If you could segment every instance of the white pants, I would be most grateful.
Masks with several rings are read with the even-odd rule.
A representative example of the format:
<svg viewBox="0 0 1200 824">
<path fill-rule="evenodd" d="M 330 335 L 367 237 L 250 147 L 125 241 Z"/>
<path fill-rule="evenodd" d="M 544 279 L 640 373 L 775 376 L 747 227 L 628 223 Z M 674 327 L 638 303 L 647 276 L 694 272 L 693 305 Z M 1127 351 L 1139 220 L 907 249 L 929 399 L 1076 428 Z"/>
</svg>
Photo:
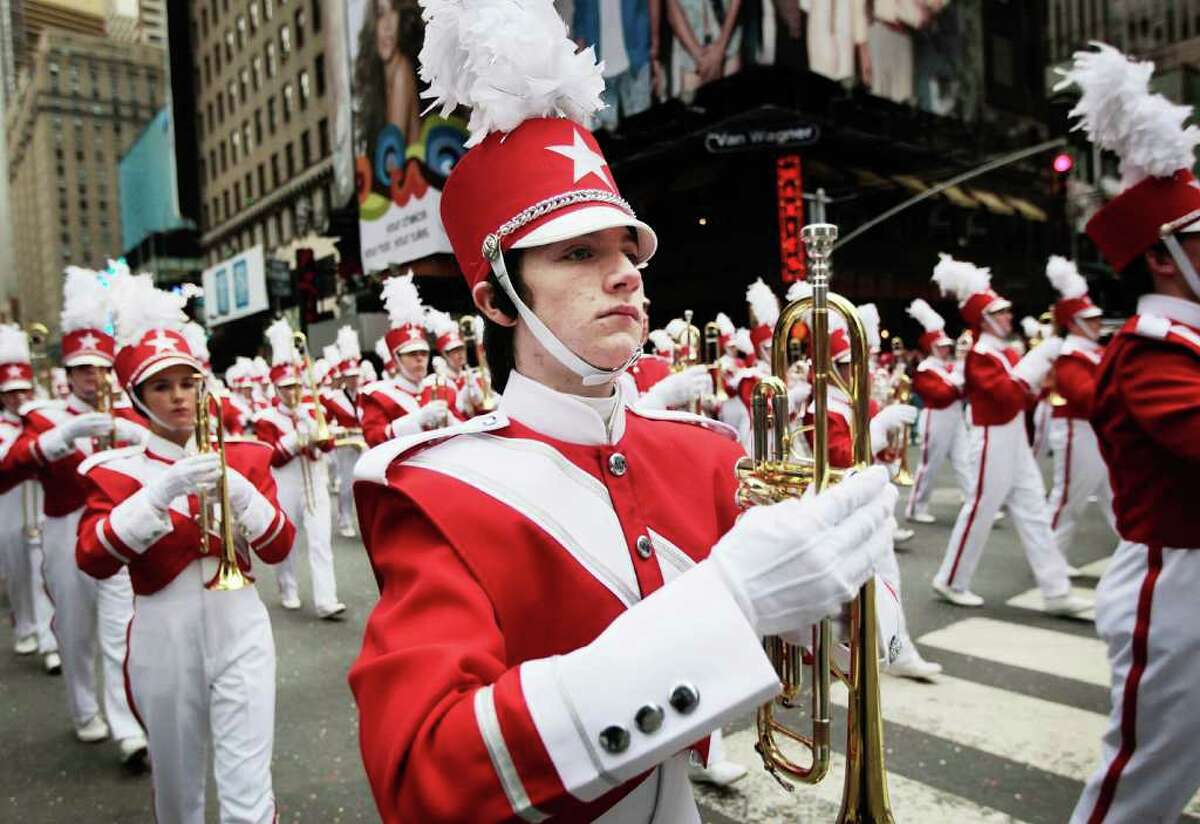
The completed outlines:
<svg viewBox="0 0 1200 824">
<path fill-rule="evenodd" d="M 972 484 L 972 477 L 968 460 L 969 438 L 961 402 L 955 402 L 948 407 L 937 410 L 926 407 L 920 417 L 921 456 L 920 463 L 914 477 L 914 483 L 905 510 L 906 517 L 911 518 L 914 514 L 927 512 L 935 478 L 944 461 L 948 458 L 964 498 L 968 495 Z"/>
<path fill-rule="evenodd" d="M 1053 487 L 1048 500 L 1055 543 L 1060 553 L 1066 556 L 1073 540 L 1079 517 L 1093 495 L 1098 497 L 1101 510 L 1111 528 L 1116 532 L 1113 498 L 1107 467 L 1100 452 L 1095 432 L 1087 420 L 1057 417 L 1050 422 L 1049 443 L 1054 455 Z"/>
<path fill-rule="evenodd" d="M 59 649 L 58 642 L 52 627 L 54 615 L 54 609 L 44 577 L 45 562 L 40 531 L 36 540 L 25 539 L 31 568 L 33 602 L 39 653 L 43 655 L 53 652 L 57 653 Z"/>
<path fill-rule="evenodd" d="M 354 468 L 361 453 L 357 448 L 344 446 L 335 448 L 333 463 L 337 474 L 340 479 L 340 485 L 338 491 L 338 521 L 339 529 L 344 530 L 349 527 L 353 530 L 356 519 L 353 492 L 353 478 Z"/>
<path fill-rule="evenodd" d="M 4 577 L 11 613 L 14 639 L 22 639 L 35 634 L 37 629 L 34 604 L 33 579 L 29 550 L 23 527 L 22 500 L 23 490 L 21 484 L 0 497 L 0 574 Z"/>
<path fill-rule="evenodd" d="M 302 528 L 306 540 L 313 591 L 313 602 L 318 613 L 332 610 L 338 602 L 334 564 L 331 546 L 331 506 L 328 491 L 328 474 L 323 461 L 308 461 L 311 470 L 312 498 L 310 507 L 305 491 L 299 462 L 306 459 L 300 457 L 281 468 L 273 469 L 277 484 L 279 505 L 298 530 Z M 295 558 L 297 553 L 293 550 L 275 569 L 281 597 L 298 597 L 298 583 L 295 571 Z"/>
<path fill-rule="evenodd" d="M 972 426 L 970 433 L 969 465 L 976 471 L 971 490 L 957 518 L 936 580 L 960 592 L 968 589 L 992 527 L 995 514 L 1002 505 L 1008 510 L 1039 588 L 1046 598 L 1066 595 L 1070 589 L 1066 560 L 1054 545 L 1043 481 L 1027 440 L 1022 416 L 1018 416 L 1004 425 Z"/>
<path fill-rule="evenodd" d="M 212 592 L 203 587 L 215 570 L 216 558 L 204 558 L 194 561 L 157 594 L 136 597 L 129 647 L 129 681 L 136 708 L 146 726 L 152 773 L 155 820 L 160 824 L 204 824 L 206 778 L 211 744 L 220 818 L 221 823 L 266 824 L 275 818 L 275 804 L 271 776 L 275 704 L 275 649 L 268 615 L 254 586 L 231 592 Z"/>
<path fill-rule="evenodd" d="M 1107 644 L 1112 674 L 1112 708 L 1103 741 L 1102 762 L 1087 783 L 1071 819 L 1072 824 L 1088 822 L 1175 822 L 1200 785 L 1200 712 L 1200 623 L 1196 619 L 1196 594 L 1200 589 L 1200 550 L 1151 548 L 1122 540 L 1097 589 L 1096 630 Z"/>
<path fill-rule="evenodd" d="M 1046 400 L 1042 400 L 1037 403 L 1032 414 L 1033 430 L 1032 452 L 1036 460 L 1045 457 L 1049 449 L 1049 424 L 1052 419 L 1053 406 Z"/>
<path fill-rule="evenodd" d="M 99 581 L 83 573 L 76 564 L 75 551 L 78 524 L 82 513 L 82 508 L 66 516 L 47 518 L 43 533 L 44 573 L 47 588 L 55 609 L 53 628 L 58 641 L 71 716 L 77 728 L 99 713 L 95 660 L 98 647 L 102 657 L 104 713 L 114 739 L 119 740 L 141 734 L 141 726 L 129 708 L 124 682 L 123 668 L 127 647 L 127 630 L 132 614 L 133 595 L 127 570 L 123 569 L 109 579 Z"/>
</svg>

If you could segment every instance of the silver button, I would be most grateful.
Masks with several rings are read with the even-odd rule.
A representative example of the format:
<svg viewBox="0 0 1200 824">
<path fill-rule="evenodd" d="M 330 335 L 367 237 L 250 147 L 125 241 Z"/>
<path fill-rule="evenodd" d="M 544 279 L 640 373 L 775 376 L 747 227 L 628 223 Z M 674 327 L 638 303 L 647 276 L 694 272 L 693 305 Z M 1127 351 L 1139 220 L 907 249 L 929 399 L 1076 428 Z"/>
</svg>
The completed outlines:
<svg viewBox="0 0 1200 824">
<path fill-rule="evenodd" d="M 614 453 L 609 457 L 608 466 L 611 474 L 618 477 L 622 476 L 626 473 L 628 466 L 626 458 L 620 453 Z"/>
<path fill-rule="evenodd" d="M 637 553 L 641 558 L 646 559 L 650 558 L 653 552 L 653 545 L 651 541 L 647 536 L 643 535 L 638 537 L 635 545 Z"/>
<path fill-rule="evenodd" d="M 628 749 L 631 737 L 628 730 L 618 725 L 611 725 L 602 730 L 599 736 L 600 743 L 604 750 L 613 754 L 618 754 L 623 752 Z"/>
<path fill-rule="evenodd" d="M 661 727 L 665 713 L 661 706 L 654 704 L 647 704 L 639 709 L 635 717 L 635 722 L 638 729 L 645 734 L 651 734 L 657 731 Z"/>
<path fill-rule="evenodd" d="M 669 702 L 673 709 L 682 714 L 688 714 L 694 710 L 700 701 L 699 690 L 689 683 L 680 683 L 672 689 L 669 698 Z"/>
</svg>

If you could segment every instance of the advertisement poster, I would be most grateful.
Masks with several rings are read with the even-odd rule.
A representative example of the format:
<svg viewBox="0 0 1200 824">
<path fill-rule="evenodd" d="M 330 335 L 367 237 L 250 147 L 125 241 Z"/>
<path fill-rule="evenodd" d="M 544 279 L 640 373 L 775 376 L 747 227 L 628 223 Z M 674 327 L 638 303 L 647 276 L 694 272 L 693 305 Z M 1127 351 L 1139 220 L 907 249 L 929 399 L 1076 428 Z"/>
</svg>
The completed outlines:
<svg viewBox="0 0 1200 824">
<path fill-rule="evenodd" d="M 226 259 L 202 272 L 202 284 L 204 289 L 206 321 L 208 328 L 263 311 L 268 308 L 268 301 L 263 247 L 258 245 L 232 258 Z"/>
<path fill-rule="evenodd" d="M 326 87 L 330 95 L 333 118 L 330 128 L 333 168 L 333 199 L 338 204 L 346 204 L 355 192 L 354 161 L 350 76 L 349 45 L 350 39 L 347 31 L 346 0 L 327 0 L 321 3 L 322 27 L 326 60 Z"/>
<path fill-rule="evenodd" d="M 417 64 L 425 33 L 418 0 L 347 0 L 347 29 L 349 42 L 356 185 L 358 193 L 360 236 L 364 271 L 373 272 L 451 249 L 440 219 L 440 196 L 446 177 L 465 151 L 466 121 L 460 118 L 443 118 L 433 113 L 423 118 Z"/>
</svg>

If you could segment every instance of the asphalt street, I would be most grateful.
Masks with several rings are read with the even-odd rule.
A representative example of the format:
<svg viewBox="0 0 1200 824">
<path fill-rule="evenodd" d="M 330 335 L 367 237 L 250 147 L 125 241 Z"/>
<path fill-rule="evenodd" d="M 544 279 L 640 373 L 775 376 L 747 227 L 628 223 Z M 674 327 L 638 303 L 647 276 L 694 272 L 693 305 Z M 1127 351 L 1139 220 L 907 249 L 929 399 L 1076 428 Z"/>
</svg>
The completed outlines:
<svg viewBox="0 0 1200 824">
<path fill-rule="evenodd" d="M 943 665 L 946 673 L 933 685 L 885 677 L 882 684 L 889 783 L 897 822 L 977 822 L 1065 822 L 1084 781 L 1094 766 L 1108 706 L 1107 665 L 1090 621 L 1048 617 L 1038 612 L 1032 577 L 1013 529 L 1001 523 L 994 531 L 972 588 L 988 601 L 983 608 L 967 610 L 936 601 L 928 585 L 944 549 L 960 498 L 947 471 L 938 481 L 933 508 L 938 524 L 915 527 L 917 535 L 902 548 L 903 598 L 910 630 L 926 657 Z M 378 820 L 358 755 L 356 714 L 345 675 L 359 648 L 363 625 L 376 597 L 376 587 L 360 542 L 334 537 L 340 598 L 348 604 L 348 618 L 339 624 L 320 621 L 312 613 L 305 562 L 299 563 L 306 608 L 292 613 L 279 607 L 273 572 L 260 570 L 260 591 L 271 612 L 278 654 L 277 721 L 273 775 L 281 822 L 349 822 Z M 6 763 L 0 773 L 0 821 L 36 823 L 151 821 L 149 778 L 124 774 L 111 744 L 77 744 L 68 721 L 62 680 L 42 674 L 38 658 L 13 656 L 8 625 L 0 629 L 0 738 Z M 751 718 L 726 729 L 727 753 L 751 768 L 747 776 L 727 790 L 699 790 L 705 822 L 833 821 L 840 796 L 844 714 L 839 705 L 835 718 L 834 772 L 821 786 L 785 792 L 758 767 Z M 1115 541 L 1098 509 L 1092 507 L 1068 560 L 1091 574 L 1076 581 L 1089 597 Z M 216 821 L 210 777 L 209 820 Z"/>
</svg>

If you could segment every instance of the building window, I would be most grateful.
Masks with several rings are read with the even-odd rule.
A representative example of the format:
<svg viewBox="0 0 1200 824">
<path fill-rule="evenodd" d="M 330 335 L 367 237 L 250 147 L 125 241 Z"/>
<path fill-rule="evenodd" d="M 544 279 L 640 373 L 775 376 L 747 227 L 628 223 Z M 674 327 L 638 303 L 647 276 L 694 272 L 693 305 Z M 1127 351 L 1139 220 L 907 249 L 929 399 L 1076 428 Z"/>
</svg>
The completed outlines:
<svg viewBox="0 0 1200 824">
<path fill-rule="evenodd" d="M 283 122 L 287 124 L 290 120 L 294 105 L 294 91 L 291 83 L 286 83 L 283 89 Z"/>
<path fill-rule="evenodd" d="M 253 177 L 251 172 L 248 171 L 245 176 L 244 182 L 246 201 L 253 201 L 253 194 L 252 181 Z"/>
<path fill-rule="evenodd" d="M 222 70 L 222 56 L 220 43 L 219 42 L 214 46 L 213 55 L 216 76 L 219 76 Z"/>
<path fill-rule="evenodd" d="M 263 163 L 259 163 L 257 167 L 257 180 L 259 196 L 263 197 L 266 191 L 265 166 Z"/>
<path fill-rule="evenodd" d="M 225 116 L 224 95 L 218 92 L 217 99 L 217 112 L 218 116 L 217 120 L 218 124 L 222 124 Z"/>
<path fill-rule="evenodd" d="M 249 7 L 251 33 L 256 32 L 259 25 L 259 4 L 258 0 L 252 0 Z"/>
<path fill-rule="evenodd" d="M 304 47 L 305 35 L 304 26 L 305 28 L 305 9 L 302 7 L 296 9 L 294 16 L 295 40 L 297 49 L 301 49 Z"/>
<path fill-rule="evenodd" d="M 206 54 L 203 61 L 204 71 L 204 81 L 206 85 L 211 85 L 211 58 Z"/>
<path fill-rule="evenodd" d="M 311 85 L 309 71 L 306 69 L 301 71 L 298 77 L 299 95 L 299 104 L 302 111 L 306 109 L 311 93 Z"/>
<path fill-rule="evenodd" d="M 237 96 L 237 86 L 235 82 L 231 80 L 227 86 L 228 98 L 228 107 L 230 115 L 231 116 L 235 113 Z"/>
<path fill-rule="evenodd" d="M 248 91 L 250 84 L 250 74 L 248 69 L 242 67 L 239 77 L 239 86 L 240 98 L 243 103 L 248 99 Z"/>
<path fill-rule="evenodd" d="M 318 98 L 322 98 L 325 93 L 325 63 L 323 54 L 318 54 L 315 59 L 314 66 L 314 76 L 316 88 L 316 94 Z"/>
<path fill-rule="evenodd" d="M 254 113 L 254 139 L 256 145 L 261 145 L 263 140 L 262 117 L 262 109 L 256 109 Z"/>
<path fill-rule="evenodd" d="M 264 18 L 269 21 L 273 18 L 273 0 L 263 0 Z"/>
<path fill-rule="evenodd" d="M 281 184 L 281 178 L 278 153 L 276 153 L 271 155 L 272 187 L 278 189 Z"/>
<path fill-rule="evenodd" d="M 321 16 L 321 9 L 319 0 L 312 0 L 311 8 L 312 28 L 314 32 L 320 32 L 322 23 Z"/>
<path fill-rule="evenodd" d="M 250 127 L 248 121 L 244 121 L 242 125 L 242 141 L 245 148 L 246 155 L 249 155 L 252 151 L 254 146 L 251 137 Z"/>
<path fill-rule="evenodd" d="M 262 84 L 262 78 L 263 62 L 261 56 L 256 55 L 252 60 L 253 82 L 253 87 L 255 91 L 259 90 Z"/>
<path fill-rule="evenodd" d="M 321 159 L 330 155 L 330 147 L 328 127 L 328 119 L 322 118 L 318 125 L 318 138 L 320 155 Z"/>
<path fill-rule="evenodd" d="M 241 139 L 240 132 L 235 129 L 230 136 L 231 156 L 231 164 L 237 164 L 241 150 Z"/>
<path fill-rule="evenodd" d="M 280 53 L 282 61 L 286 61 L 290 54 L 292 46 L 291 39 L 291 34 L 289 26 L 285 23 L 279 30 Z"/>
<path fill-rule="evenodd" d="M 233 201 L 235 210 L 240 209 L 243 202 L 241 196 L 241 185 L 240 181 L 234 181 L 234 194 Z"/>
<path fill-rule="evenodd" d="M 265 49 L 267 64 L 267 77 L 274 77 L 276 72 L 276 50 L 274 41 L 269 41 L 266 45 Z"/>
<path fill-rule="evenodd" d="M 219 172 L 217 162 L 216 149 L 211 149 L 209 155 L 209 167 L 211 178 L 211 180 L 215 180 Z"/>
<path fill-rule="evenodd" d="M 269 134 L 274 135 L 276 128 L 276 115 L 275 96 L 270 96 L 267 101 L 267 121 Z"/>
<path fill-rule="evenodd" d="M 230 202 L 229 196 L 231 192 L 226 188 L 222 193 L 222 200 L 223 214 L 227 217 L 231 215 Z"/>
<path fill-rule="evenodd" d="M 226 171 L 227 165 L 227 150 L 225 141 L 221 141 L 219 145 L 220 171 L 222 174 Z"/>
<path fill-rule="evenodd" d="M 225 58 L 227 63 L 232 63 L 234 52 L 234 33 L 230 30 L 226 30 L 224 37 L 225 51 Z"/>
<path fill-rule="evenodd" d="M 289 142 L 285 148 L 285 154 L 286 162 L 285 162 L 287 178 L 290 180 L 294 177 L 296 172 L 295 167 L 294 145 Z"/>
<path fill-rule="evenodd" d="M 307 168 L 312 164 L 311 147 L 311 136 L 309 130 L 303 130 L 301 137 L 301 154 L 302 168 Z"/>
<path fill-rule="evenodd" d="M 247 21 L 245 15 L 239 15 L 237 19 L 237 44 L 239 51 L 244 47 L 247 35 Z"/>
</svg>

